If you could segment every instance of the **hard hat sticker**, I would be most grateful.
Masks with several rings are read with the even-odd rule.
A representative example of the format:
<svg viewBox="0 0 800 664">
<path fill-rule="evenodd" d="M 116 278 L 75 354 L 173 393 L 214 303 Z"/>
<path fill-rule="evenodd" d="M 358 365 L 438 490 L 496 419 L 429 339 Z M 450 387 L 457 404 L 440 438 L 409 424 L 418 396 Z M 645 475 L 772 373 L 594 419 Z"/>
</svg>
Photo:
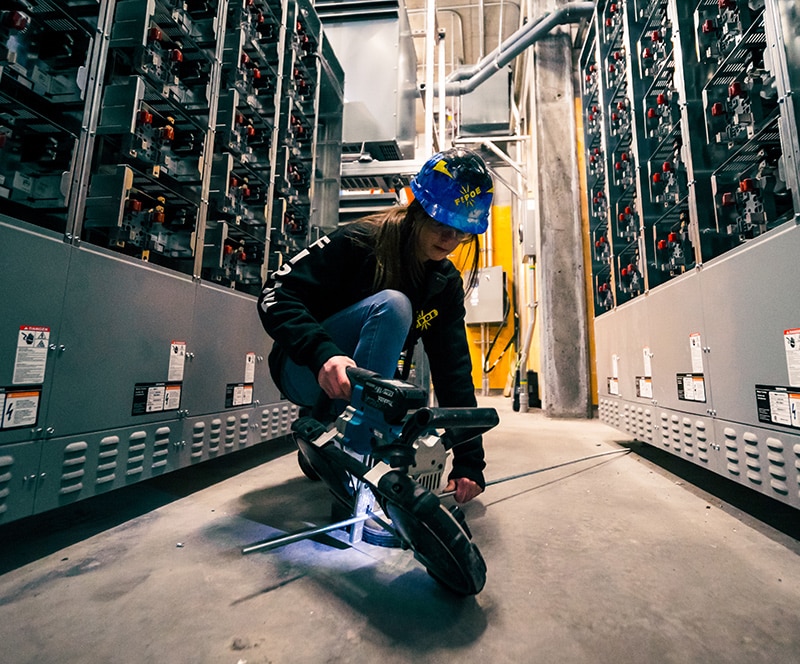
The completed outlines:
<svg viewBox="0 0 800 664">
<path fill-rule="evenodd" d="M 467 186 L 462 186 L 461 191 L 462 195 L 454 200 L 455 205 L 458 206 L 463 203 L 469 206 L 474 206 L 474 198 L 482 193 L 480 187 L 476 187 L 471 190 Z"/>
<path fill-rule="evenodd" d="M 433 170 L 442 173 L 452 179 L 454 178 L 447 168 L 445 160 L 439 160 L 433 168 Z"/>
</svg>

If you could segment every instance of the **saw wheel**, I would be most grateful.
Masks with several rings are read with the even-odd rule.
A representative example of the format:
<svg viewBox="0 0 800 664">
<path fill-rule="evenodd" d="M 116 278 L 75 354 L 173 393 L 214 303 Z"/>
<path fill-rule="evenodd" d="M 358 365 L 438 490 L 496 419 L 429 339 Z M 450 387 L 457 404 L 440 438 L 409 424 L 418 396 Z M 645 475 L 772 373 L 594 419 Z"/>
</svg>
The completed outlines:
<svg viewBox="0 0 800 664">
<path fill-rule="evenodd" d="M 415 557 L 438 582 L 457 594 L 466 596 L 478 594 L 483 588 L 486 580 L 486 564 L 477 546 L 471 542 L 469 534 L 454 515 L 443 506 L 437 496 L 403 473 L 392 469 L 381 477 L 374 491 L 398 535 L 414 553 Z"/>
</svg>

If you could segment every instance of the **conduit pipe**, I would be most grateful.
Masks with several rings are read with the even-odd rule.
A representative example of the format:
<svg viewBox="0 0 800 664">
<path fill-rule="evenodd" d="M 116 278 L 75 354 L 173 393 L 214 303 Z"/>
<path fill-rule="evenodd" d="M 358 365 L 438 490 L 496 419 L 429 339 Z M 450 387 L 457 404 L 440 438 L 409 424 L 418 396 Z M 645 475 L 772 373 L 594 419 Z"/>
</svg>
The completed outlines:
<svg viewBox="0 0 800 664">
<path fill-rule="evenodd" d="M 439 93 L 439 122 L 438 141 L 439 151 L 445 150 L 446 140 L 447 114 L 446 111 L 446 95 Z M 438 62 L 439 82 L 440 92 L 444 89 L 445 81 L 445 68 L 446 64 L 445 57 L 445 30 L 440 28 L 437 35 L 438 41 Z"/>
<path fill-rule="evenodd" d="M 556 26 L 578 22 L 582 19 L 591 16 L 595 8 L 595 2 L 569 2 L 555 11 L 543 15 L 514 33 L 492 52 L 483 58 L 475 65 L 457 70 L 448 77 L 445 89 L 446 96 L 458 96 L 471 92 L 482 83 L 510 62 L 528 47 L 546 35 Z M 433 92 L 438 95 L 439 90 Z"/>
<path fill-rule="evenodd" d="M 436 93 L 434 86 L 435 22 L 436 24 L 435 0 L 426 0 L 426 39 L 425 74 L 426 78 L 424 106 L 425 120 L 425 146 L 424 155 L 433 154 L 434 114 L 433 99 Z"/>
</svg>

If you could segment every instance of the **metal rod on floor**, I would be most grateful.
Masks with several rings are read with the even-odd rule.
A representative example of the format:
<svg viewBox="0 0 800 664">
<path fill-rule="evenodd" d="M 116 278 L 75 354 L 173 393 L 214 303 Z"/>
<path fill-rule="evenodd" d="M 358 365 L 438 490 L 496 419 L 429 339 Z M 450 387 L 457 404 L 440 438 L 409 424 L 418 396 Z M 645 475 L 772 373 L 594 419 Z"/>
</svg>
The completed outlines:
<svg viewBox="0 0 800 664">
<path fill-rule="evenodd" d="M 242 554 L 247 554 L 261 550 L 269 550 L 307 539 L 322 534 L 347 527 L 367 520 L 372 519 L 384 529 L 393 534 L 396 533 L 390 524 L 372 511 L 366 513 L 354 516 L 342 521 L 314 528 L 294 532 L 290 534 L 264 540 L 258 542 L 247 546 L 242 549 Z"/>
<path fill-rule="evenodd" d="M 306 539 L 364 521 L 372 517 L 370 514 L 362 514 L 342 521 L 327 525 L 300 531 L 286 535 L 261 541 L 245 547 L 242 549 L 242 553 L 246 554 L 261 550 L 268 550 Z"/>
<path fill-rule="evenodd" d="M 552 470 L 584 461 L 615 454 L 626 454 L 630 452 L 629 448 L 620 450 L 614 450 L 587 456 L 558 464 L 543 468 L 497 479 L 486 482 L 486 487 L 490 486 Z M 455 495 L 456 491 L 449 491 L 438 494 L 439 499 Z"/>
</svg>

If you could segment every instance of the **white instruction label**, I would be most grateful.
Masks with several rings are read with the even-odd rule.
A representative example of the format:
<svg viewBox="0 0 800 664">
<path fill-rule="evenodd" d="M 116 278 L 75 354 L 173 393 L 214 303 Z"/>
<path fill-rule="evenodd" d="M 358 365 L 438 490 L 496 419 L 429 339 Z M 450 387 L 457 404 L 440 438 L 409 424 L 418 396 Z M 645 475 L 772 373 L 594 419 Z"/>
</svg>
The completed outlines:
<svg viewBox="0 0 800 664">
<path fill-rule="evenodd" d="M 12 383 L 16 385 L 23 384 L 35 384 L 44 382 L 50 334 L 50 328 L 41 326 L 21 326 L 18 333 L 16 355 Z"/>
<path fill-rule="evenodd" d="M 238 385 L 233 390 L 232 402 L 231 405 L 235 406 L 239 406 L 252 404 L 253 398 L 253 390 L 252 385 Z"/>
<path fill-rule="evenodd" d="M 796 387 L 800 386 L 800 328 L 793 328 L 795 329 L 784 330 L 784 342 L 788 372 L 789 384 Z"/>
<path fill-rule="evenodd" d="M 772 422 L 788 426 L 792 425 L 792 417 L 790 399 L 790 394 L 783 392 L 769 392 L 769 401 L 772 417 Z"/>
<path fill-rule="evenodd" d="M 186 342 L 172 340 L 170 347 L 170 354 L 168 374 L 167 380 L 178 382 L 183 381 L 186 352 Z"/>
<path fill-rule="evenodd" d="M 253 351 L 246 354 L 245 368 L 245 372 L 244 383 L 254 383 L 255 370 L 256 360 L 256 355 Z"/>
<path fill-rule="evenodd" d="M 131 414 L 135 416 L 172 410 L 180 409 L 181 391 L 181 383 L 179 382 L 169 384 L 161 383 L 140 383 L 135 385 L 132 403 L 132 410 Z"/>
<path fill-rule="evenodd" d="M 755 390 L 758 419 L 762 422 L 800 429 L 800 390 L 792 387 L 778 386 L 756 385 Z"/>
<path fill-rule="evenodd" d="M 160 412 L 164 410 L 165 398 L 165 385 L 156 385 L 149 388 L 147 392 L 147 400 L 145 409 L 147 413 L 156 412 Z"/>
<path fill-rule="evenodd" d="M 693 373 L 703 373 L 703 364 L 701 336 L 700 333 L 692 333 L 689 338 L 690 342 L 691 364 Z"/>
<path fill-rule="evenodd" d="M 682 377 L 682 383 L 683 393 L 678 397 L 684 400 L 693 401 L 704 402 L 706 399 L 704 379 L 701 375 L 687 375 Z"/>
</svg>

